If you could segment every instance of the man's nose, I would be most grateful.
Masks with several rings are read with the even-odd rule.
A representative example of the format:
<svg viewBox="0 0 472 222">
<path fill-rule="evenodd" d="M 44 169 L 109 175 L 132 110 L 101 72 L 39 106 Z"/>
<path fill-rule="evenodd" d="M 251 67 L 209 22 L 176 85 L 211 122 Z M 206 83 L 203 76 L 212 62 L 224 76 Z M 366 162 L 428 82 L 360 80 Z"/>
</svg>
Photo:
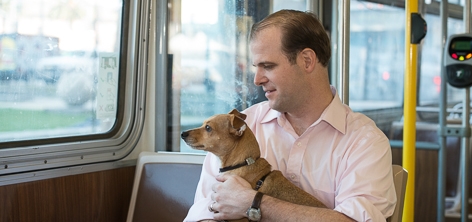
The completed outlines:
<svg viewBox="0 0 472 222">
<path fill-rule="evenodd" d="M 256 86 L 260 86 L 264 84 L 264 83 L 268 81 L 263 71 L 259 68 L 257 68 L 255 74 L 254 79 L 254 83 Z"/>
</svg>

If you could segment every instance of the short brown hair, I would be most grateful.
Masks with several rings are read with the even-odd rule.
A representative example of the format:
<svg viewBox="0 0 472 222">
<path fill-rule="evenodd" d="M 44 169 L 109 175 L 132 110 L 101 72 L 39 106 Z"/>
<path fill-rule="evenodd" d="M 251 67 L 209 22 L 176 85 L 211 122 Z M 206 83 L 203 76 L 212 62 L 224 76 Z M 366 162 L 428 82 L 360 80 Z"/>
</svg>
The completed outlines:
<svg viewBox="0 0 472 222">
<path fill-rule="evenodd" d="M 296 63 L 297 54 L 306 48 L 310 48 L 315 52 L 320 63 L 325 67 L 327 67 L 330 59 L 331 54 L 330 41 L 327 33 L 315 14 L 309 12 L 305 12 L 293 10 L 282 10 L 271 14 L 259 22 L 254 24 L 251 29 L 250 40 L 253 40 L 259 31 L 269 27 L 279 27 L 282 31 L 282 50 L 288 59 L 292 64 Z"/>
</svg>

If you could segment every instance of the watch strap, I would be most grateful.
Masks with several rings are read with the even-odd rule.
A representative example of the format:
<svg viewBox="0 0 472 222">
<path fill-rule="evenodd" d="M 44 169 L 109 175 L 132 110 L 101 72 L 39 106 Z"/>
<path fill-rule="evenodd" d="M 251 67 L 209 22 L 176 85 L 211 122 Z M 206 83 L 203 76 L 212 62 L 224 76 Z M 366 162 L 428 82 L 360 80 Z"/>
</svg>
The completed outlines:
<svg viewBox="0 0 472 222">
<path fill-rule="evenodd" d="M 263 195 L 264 195 L 263 193 L 258 191 L 255 196 L 251 206 L 251 208 L 258 209 L 260 209 L 260 207 Z"/>
</svg>

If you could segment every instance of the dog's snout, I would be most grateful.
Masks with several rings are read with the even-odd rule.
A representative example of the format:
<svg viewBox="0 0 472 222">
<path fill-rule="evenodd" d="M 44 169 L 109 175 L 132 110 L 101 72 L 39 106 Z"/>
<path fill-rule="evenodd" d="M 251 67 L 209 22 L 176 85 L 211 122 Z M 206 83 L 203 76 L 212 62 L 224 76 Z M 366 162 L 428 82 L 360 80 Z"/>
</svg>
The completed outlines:
<svg viewBox="0 0 472 222">
<path fill-rule="evenodd" d="M 189 134 L 188 131 L 183 131 L 181 134 L 181 138 L 184 139 L 187 137 L 188 137 Z"/>
</svg>

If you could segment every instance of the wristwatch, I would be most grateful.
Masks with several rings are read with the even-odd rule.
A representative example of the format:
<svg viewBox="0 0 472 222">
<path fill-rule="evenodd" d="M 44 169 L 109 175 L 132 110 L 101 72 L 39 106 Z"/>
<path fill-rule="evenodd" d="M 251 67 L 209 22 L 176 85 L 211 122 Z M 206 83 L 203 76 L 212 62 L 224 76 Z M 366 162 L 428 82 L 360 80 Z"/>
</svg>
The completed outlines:
<svg viewBox="0 0 472 222">
<path fill-rule="evenodd" d="M 249 208 L 246 213 L 247 214 L 247 218 L 251 221 L 260 221 L 261 217 L 262 217 L 260 208 L 261 202 L 263 195 L 263 193 L 259 192 L 257 192 L 255 196 L 252 204 Z"/>
</svg>

